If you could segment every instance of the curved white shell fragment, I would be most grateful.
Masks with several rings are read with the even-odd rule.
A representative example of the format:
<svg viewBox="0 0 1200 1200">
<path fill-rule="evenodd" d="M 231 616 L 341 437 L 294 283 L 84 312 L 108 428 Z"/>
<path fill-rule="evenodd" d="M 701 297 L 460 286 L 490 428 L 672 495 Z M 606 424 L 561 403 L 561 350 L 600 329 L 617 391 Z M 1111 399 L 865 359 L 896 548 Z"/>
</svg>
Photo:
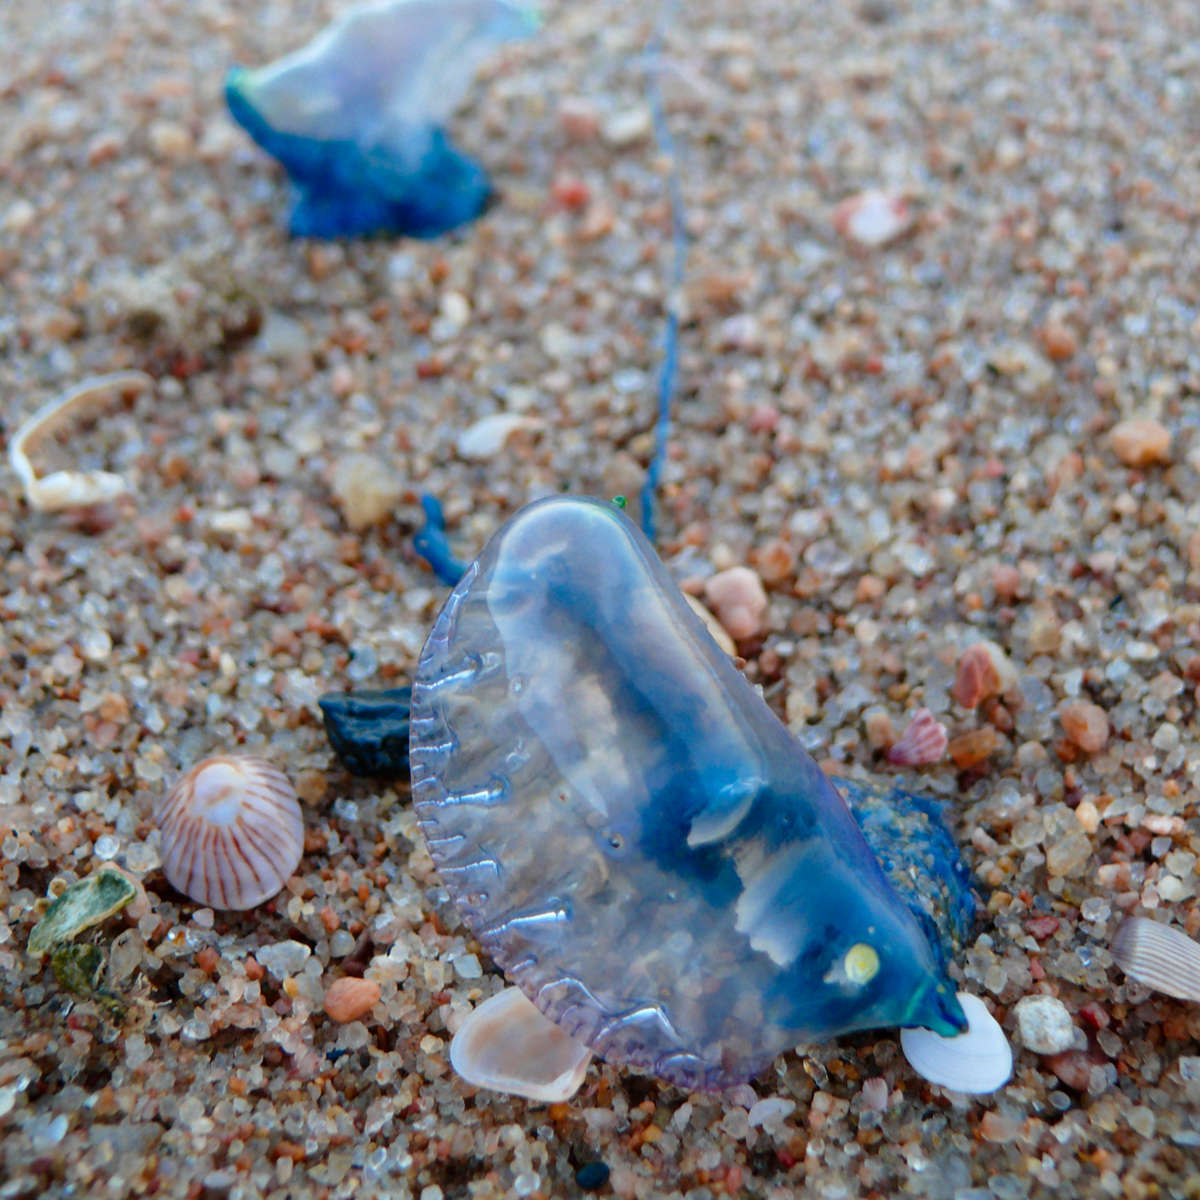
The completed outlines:
<svg viewBox="0 0 1200 1200">
<path fill-rule="evenodd" d="M 929 1082 L 966 1094 L 984 1094 L 996 1091 L 1011 1078 L 1013 1057 L 1011 1047 L 1001 1027 L 978 997 L 960 992 L 957 997 L 969 1024 L 967 1032 L 955 1037 L 943 1037 L 926 1029 L 906 1028 L 899 1031 L 903 1053 L 914 1070 Z"/>
<path fill-rule="evenodd" d="M 73 411 L 104 392 L 141 390 L 153 386 L 153 378 L 140 372 L 128 371 L 87 378 L 73 388 L 43 405 L 19 429 L 9 447 L 10 464 L 22 484 L 27 502 L 34 509 L 51 512 L 106 503 L 132 490 L 124 477 L 105 471 L 60 470 L 43 477 L 38 476 L 28 455 L 34 446 L 60 426 Z"/>
<path fill-rule="evenodd" d="M 570 1038 L 560 1027 L 546 1018 L 518 988 L 509 986 L 477 1007 L 453 1037 L 450 1048 L 450 1061 L 457 1074 L 471 1085 L 546 1103 L 566 1101 L 579 1089 L 593 1055 L 586 1046 Z"/>
<path fill-rule="evenodd" d="M 221 756 L 210 757 L 192 767 L 172 788 L 155 814 L 162 835 L 163 871 L 171 885 L 196 902 L 221 910 L 246 910 L 276 895 L 300 862 L 305 832 L 296 793 L 285 775 L 269 762 L 251 756 Z"/>
<path fill-rule="evenodd" d="M 1182 1000 L 1200 1001 L 1200 944 L 1177 929 L 1145 917 L 1128 917 L 1118 928 L 1111 947 L 1113 959 L 1127 975 L 1157 991 Z"/>
</svg>

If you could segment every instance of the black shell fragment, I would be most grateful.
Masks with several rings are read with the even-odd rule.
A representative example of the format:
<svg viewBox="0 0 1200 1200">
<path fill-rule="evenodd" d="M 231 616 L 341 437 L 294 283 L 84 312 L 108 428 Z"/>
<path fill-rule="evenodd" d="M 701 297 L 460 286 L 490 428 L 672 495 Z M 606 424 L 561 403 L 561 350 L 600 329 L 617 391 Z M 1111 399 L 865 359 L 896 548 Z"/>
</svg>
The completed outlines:
<svg viewBox="0 0 1200 1200">
<path fill-rule="evenodd" d="M 354 775 L 397 778 L 407 776 L 409 767 L 409 719 L 411 687 L 401 687 L 387 690 L 367 690 L 327 694 L 319 699 L 329 742 L 345 768 Z"/>
</svg>

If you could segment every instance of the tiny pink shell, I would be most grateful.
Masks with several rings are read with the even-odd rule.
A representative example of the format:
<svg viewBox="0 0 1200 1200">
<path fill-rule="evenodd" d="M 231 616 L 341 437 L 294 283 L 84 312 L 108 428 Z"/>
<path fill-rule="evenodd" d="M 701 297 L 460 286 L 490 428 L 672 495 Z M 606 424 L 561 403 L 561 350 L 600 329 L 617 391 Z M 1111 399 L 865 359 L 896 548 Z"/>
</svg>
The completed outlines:
<svg viewBox="0 0 1200 1200">
<path fill-rule="evenodd" d="M 912 766 L 930 764 L 939 761 L 946 751 L 948 740 L 945 726 L 936 719 L 929 709 L 921 708 L 916 712 L 899 739 L 888 751 L 887 758 L 890 763 L 899 766 Z"/>
<path fill-rule="evenodd" d="M 303 851 L 304 825 L 295 791 L 285 775 L 270 763 L 255 757 L 218 755 L 196 764 L 174 785 L 154 815 L 162 836 L 163 871 L 171 885 L 196 902 L 219 910 L 246 910 L 276 895 L 299 864 Z"/>
</svg>

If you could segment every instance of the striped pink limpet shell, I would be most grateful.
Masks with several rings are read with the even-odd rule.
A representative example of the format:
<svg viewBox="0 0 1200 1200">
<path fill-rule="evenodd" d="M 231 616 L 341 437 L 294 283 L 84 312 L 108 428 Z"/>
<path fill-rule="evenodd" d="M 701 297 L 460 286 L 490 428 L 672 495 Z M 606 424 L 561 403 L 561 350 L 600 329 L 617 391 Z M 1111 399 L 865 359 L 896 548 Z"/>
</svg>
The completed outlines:
<svg viewBox="0 0 1200 1200">
<path fill-rule="evenodd" d="M 887 758 L 891 764 L 899 766 L 911 766 L 931 764 L 940 760 L 945 752 L 948 744 L 948 738 L 944 725 L 936 719 L 928 708 L 921 708 L 916 712 L 899 739 L 888 751 Z"/>
<path fill-rule="evenodd" d="M 220 910 L 247 910 L 276 895 L 299 864 L 303 850 L 303 822 L 295 790 L 285 775 L 271 764 L 257 757 L 217 755 L 197 763 L 172 787 L 155 814 L 162 835 L 163 872 L 173 887 L 196 902 Z"/>
</svg>

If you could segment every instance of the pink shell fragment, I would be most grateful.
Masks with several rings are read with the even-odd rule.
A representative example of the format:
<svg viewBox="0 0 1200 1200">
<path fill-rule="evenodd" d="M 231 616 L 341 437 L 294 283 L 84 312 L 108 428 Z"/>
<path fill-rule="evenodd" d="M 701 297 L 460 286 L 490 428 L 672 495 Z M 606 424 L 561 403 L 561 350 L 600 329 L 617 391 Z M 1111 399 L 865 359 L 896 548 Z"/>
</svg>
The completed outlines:
<svg viewBox="0 0 1200 1200">
<path fill-rule="evenodd" d="M 891 764 L 899 766 L 927 765 L 939 761 L 946 751 L 948 740 L 945 726 L 937 720 L 928 708 L 921 708 L 916 712 L 899 739 L 888 751 L 887 758 Z"/>
</svg>

